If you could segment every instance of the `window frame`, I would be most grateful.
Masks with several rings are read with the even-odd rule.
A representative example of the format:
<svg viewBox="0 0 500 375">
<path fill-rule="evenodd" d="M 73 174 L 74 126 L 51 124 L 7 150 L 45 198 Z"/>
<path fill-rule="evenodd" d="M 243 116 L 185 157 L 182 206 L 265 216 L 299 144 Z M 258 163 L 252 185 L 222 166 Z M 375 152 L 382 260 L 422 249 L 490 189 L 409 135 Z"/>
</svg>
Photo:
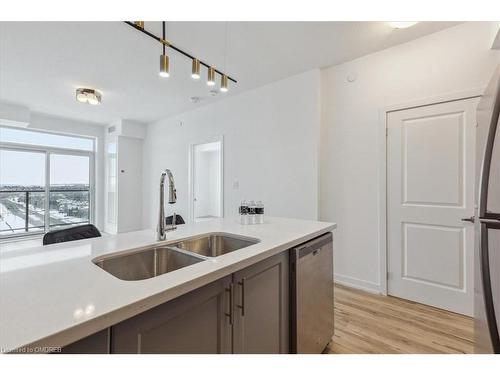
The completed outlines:
<svg viewBox="0 0 500 375">
<path fill-rule="evenodd" d="M 17 239 L 25 237 L 30 237 L 41 236 L 50 231 L 50 212 L 49 208 L 50 200 L 50 156 L 53 154 L 64 155 L 85 156 L 89 157 L 89 223 L 95 224 L 95 212 L 96 190 L 95 183 L 96 179 L 95 172 L 96 171 L 95 160 L 96 141 L 95 138 L 90 137 L 61 134 L 50 132 L 46 133 L 90 139 L 93 141 L 93 151 L 89 151 L 73 149 L 44 146 L 38 146 L 26 144 L 10 142 L 0 142 L 0 150 L 22 151 L 29 152 L 37 152 L 45 155 L 45 194 L 46 198 L 45 205 L 45 224 L 43 230 L 36 232 L 19 233 L 4 235 L 0 235 L 0 241 L 8 239 Z M 38 130 L 36 132 L 42 132 Z"/>
</svg>

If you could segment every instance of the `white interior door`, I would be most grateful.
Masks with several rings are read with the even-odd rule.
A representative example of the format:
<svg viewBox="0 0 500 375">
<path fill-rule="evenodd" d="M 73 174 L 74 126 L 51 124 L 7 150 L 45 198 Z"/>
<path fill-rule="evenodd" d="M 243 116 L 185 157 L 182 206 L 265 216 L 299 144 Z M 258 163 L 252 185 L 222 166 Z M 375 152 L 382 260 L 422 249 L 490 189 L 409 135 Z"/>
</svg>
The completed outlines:
<svg viewBox="0 0 500 375">
<path fill-rule="evenodd" d="M 473 315 L 473 248 L 474 234 L 473 225 L 460 219 L 474 215 L 475 110 L 479 99 L 473 98 L 396 111 L 388 114 L 387 123 L 387 210 L 388 294 L 468 315 Z"/>
</svg>

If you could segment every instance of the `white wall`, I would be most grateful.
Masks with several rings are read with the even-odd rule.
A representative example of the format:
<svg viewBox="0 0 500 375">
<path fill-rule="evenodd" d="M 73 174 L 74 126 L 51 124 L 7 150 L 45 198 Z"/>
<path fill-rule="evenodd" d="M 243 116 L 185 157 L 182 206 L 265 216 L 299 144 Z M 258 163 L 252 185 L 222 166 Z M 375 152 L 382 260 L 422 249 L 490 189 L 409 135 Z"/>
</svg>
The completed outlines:
<svg viewBox="0 0 500 375">
<path fill-rule="evenodd" d="M 379 141 L 379 110 L 387 106 L 485 86 L 494 68 L 500 62 L 499 51 L 490 50 L 499 23 L 466 23 L 413 41 L 336 66 L 321 71 L 321 103 L 322 109 L 321 142 L 320 219 L 338 222 L 335 238 L 335 263 L 334 270 L 337 281 L 363 288 L 379 291 L 382 276 L 379 271 L 380 256 L 378 227 L 379 213 Z M 347 82 L 348 75 L 357 79 L 353 82 Z"/>
<path fill-rule="evenodd" d="M 27 129 L 35 129 L 48 131 L 63 134 L 78 135 L 96 138 L 95 173 L 96 173 L 95 182 L 96 189 L 95 194 L 95 224 L 101 230 L 103 230 L 104 224 L 104 134 L 104 127 L 100 125 L 93 123 L 59 117 L 37 113 L 31 113 L 30 123 Z"/>
<path fill-rule="evenodd" d="M 142 171 L 143 165 L 142 161 L 143 147 L 142 149 L 143 140 L 141 139 L 123 136 L 118 136 L 118 161 L 117 165 L 118 189 L 117 210 L 118 208 L 117 227 L 117 232 L 120 233 L 142 229 Z"/>
<path fill-rule="evenodd" d="M 318 185 L 318 152 L 320 112 L 319 108 L 320 78 L 319 70 L 313 70 L 227 99 L 204 107 L 150 124 L 144 146 L 144 226 L 155 228 L 158 211 L 158 188 L 161 171 L 166 168 L 172 169 L 177 189 L 178 201 L 174 207 L 167 205 L 167 215 L 174 209 L 186 219 L 188 218 L 188 152 L 190 143 L 208 142 L 220 135 L 224 135 L 224 217 L 236 216 L 239 203 L 243 199 L 263 200 L 268 215 L 313 219 L 317 219 Z M 233 187 L 234 182 L 239 182 L 239 190 Z"/>
<path fill-rule="evenodd" d="M 113 234 L 143 229 L 142 210 L 143 198 L 142 189 L 143 185 L 142 174 L 143 164 L 142 160 L 143 152 L 143 140 L 146 135 L 147 127 L 141 123 L 124 119 L 120 119 L 105 127 L 105 168 L 104 201 L 106 209 L 104 215 L 104 228 L 107 233 Z"/>
</svg>

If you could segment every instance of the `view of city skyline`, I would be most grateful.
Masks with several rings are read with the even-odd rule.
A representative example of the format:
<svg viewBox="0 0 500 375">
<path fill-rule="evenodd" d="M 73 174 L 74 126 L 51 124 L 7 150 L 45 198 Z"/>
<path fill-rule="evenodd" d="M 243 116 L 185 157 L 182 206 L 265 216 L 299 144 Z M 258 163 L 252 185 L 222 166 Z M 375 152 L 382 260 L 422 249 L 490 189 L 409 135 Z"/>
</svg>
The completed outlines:
<svg viewBox="0 0 500 375">
<path fill-rule="evenodd" d="M 8 235 L 45 230 L 46 224 L 46 205 L 47 195 L 43 186 L 0 185 L 0 235 Z M 52 185 L 49 194 L 49 227 L 86 223 L 90 221 L 90 188 L 88 184 L 66 184 L 62 185 Z"/>
</svg>

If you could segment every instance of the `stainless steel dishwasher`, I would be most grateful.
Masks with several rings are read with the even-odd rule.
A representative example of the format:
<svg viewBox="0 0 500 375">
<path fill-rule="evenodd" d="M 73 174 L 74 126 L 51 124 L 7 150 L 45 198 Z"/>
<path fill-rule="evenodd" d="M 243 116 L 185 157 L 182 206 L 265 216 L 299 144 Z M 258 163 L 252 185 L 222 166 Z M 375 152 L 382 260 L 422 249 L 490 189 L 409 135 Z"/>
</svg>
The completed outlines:
<svg viewBox="0 0 500 375">
<path fill-rule="evenodd" d="M 333 287 L 333 253 L 332 234 L 328 233 L 290 250 L 290 260 L 291 302 L 291 353 L 321 353 L 330 341 L 334 332 Z"/>
</svg>

